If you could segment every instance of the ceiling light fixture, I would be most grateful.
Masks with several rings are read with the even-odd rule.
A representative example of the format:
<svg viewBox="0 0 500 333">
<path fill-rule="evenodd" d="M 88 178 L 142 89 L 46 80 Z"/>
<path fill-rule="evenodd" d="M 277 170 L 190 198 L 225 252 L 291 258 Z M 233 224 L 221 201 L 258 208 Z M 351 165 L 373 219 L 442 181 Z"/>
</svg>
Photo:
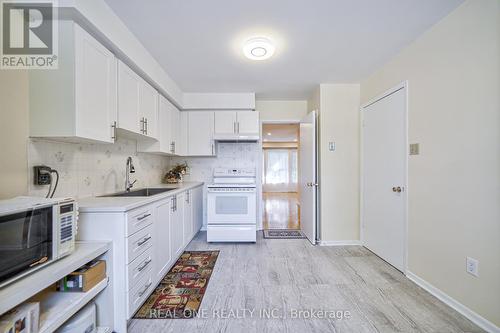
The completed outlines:
<svg viewBox="0 0 500 333">
<path fill-rule="evenodd" d="M 268 38 L 262 37 L 257 37 L 249 39 L 245 42 L 243 48 L 243 52 L 246 57 L 252 60 L 264 60 L 270 58 L 274 54 L 275 48 L 273 44 Z"/>
</svg>

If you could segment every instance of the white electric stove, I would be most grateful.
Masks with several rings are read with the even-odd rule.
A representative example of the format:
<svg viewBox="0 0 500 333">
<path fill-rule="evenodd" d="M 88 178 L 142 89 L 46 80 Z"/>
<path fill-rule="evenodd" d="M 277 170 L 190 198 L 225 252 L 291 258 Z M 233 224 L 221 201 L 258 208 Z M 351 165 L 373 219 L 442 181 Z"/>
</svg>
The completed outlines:
<svg viewBox="0 0 500 333">
<path fill-rule="evenodd" d="M 246 168 L 234 169 L 215 168 L 213 176 L 214 178 L 213 183 L 208 185 L 207 204 L 207 242 L 256 242 L 257 199 L 256 184 L 256 176 L 255 169 Z"/>
</svg>

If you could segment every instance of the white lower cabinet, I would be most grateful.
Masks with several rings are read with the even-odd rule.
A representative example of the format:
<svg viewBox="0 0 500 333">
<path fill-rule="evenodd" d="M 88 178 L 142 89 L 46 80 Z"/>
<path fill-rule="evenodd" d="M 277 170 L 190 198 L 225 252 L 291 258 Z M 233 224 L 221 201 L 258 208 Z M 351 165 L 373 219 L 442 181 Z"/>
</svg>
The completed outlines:
<svg viewBox="0 0 500 333">
<path fill-rule="evenodd" d="M 193 222 L 193 215 L 192 194 L 192 190 L 189 190 L 184 193 L 183 221 L 184 229 L 184 244 L 186 245 L 190 242 L 194 235 L 193 234 L 194 227 Z"/>
<path fill-rule="evenodd" d="M 154 242 L 154 256 L 155 260 L 154 269 L 154 275 L 156 280 L 160 280 L 167 272 L 172 262 L 172 252 L 171 245 L 172 241 L 171 232 L 171 220 L 170 216 L 171 204 L 171 199 L 165 199 L 155 204 L 154 234 L 156 238 Z"/>
<path fill-rule="evenodd" d="M 171 220 L 172 242 L 171 246 L 173 255 L 176 258 L 181 254 L 184 247 L 184 225 L 183 212 L 184 202 L 183 204 L 184 197 L 184 193 L 173 196 L 171 199 L 171 212 L 170 216 Z"/>
<path fill-rule="evenodd" d="M 113 278 L 108 289 L 113 293 L 114 331 L 121 332 L 127 332 L 127 322 L 141 306 L 164 276 L 182 253 L 185 247 L 200 229 L 202 212 L 202 185 L 167 196 L 161 196 L 158 200 L 140 207 L 124 212 L 117 212 L 112 206 L 108 212 L 101 207 L 96 211 L 81 210 L 79 218 L 78 240 L 113 240 L 113 261 L 107 263 L 108 267 L 114 271 Z"/>
</svg>

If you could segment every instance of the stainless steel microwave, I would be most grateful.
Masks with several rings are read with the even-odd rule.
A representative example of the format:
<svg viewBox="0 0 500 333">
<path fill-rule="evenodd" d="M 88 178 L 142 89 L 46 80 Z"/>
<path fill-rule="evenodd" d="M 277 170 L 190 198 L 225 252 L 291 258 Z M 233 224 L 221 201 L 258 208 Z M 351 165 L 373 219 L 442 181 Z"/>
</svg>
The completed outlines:
<svg viewBox="0 0 500 333">
<path fill-rule="evenodd" d="M 73 252 L 75 247 L 75 240 L 77 229 L 77 222 L 78 212 L 76 202 L 72 199 L 48 199 L 33 197 L 18 197 L 13 199 L 0 201 L 0 288 L 20 278 Z"/>
</svg>

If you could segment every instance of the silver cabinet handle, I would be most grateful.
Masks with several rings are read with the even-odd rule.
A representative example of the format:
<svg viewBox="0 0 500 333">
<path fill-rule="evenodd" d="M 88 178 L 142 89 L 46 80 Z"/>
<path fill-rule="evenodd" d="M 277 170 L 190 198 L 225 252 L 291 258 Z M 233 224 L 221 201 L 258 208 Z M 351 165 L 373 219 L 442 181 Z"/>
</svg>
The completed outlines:
<svg viewBox="0 0 500 333">
<path fill-rule="evenodd" d="M 152 215 L 149 213 L 147 214 L 142 215 L 144 216 L 138 217 L 137 216 L 137 220 L 140 221 Z"/>
<path fill-rule="evenodd" d="M 148 236 L 146 237 L 141 241 L 136 244 L 139 246 L 141 246 L 147 242 L 152 238 L 152 236 Z"/>
<path fill-rule="evenodd" d="M 216 155 L 214 153 L 214 144 L 212 143 L 211 145 L 212 155 Z"/>
<path fill-rule="evenodd" d="M 148 260 L 144 262 L 145 263 L 136 269 L 140 272 L 145 268 L 151 263 L 152 259 L 148 259 Z"/>
<path fill-rule="evenodd" d="M 144 121 L 145 127 L 145 133 L 147 136 L 148 132 L 148 120 L 146 117 Z"/>
<path fill-rule="evenodd" d="M 150 282 L 146 285 L 145 285 L 144 289 L 140 292 L 138 294 L 139 297 L 142 297 L 144 294 L 152 284 L 152 282 Z"/>
<path fill-rule="evenodd" d="M 111 138 L 112 140 L 116 140 L 116 131 L 117 123 L 115 120 L 111 126 L 112 130 L 112 134 Z"/>
<path fill-rule="evenodd" d="M 241 123 L 237 122 L 237 132 L 239 135 L 240 131 L 240 124 Z"/>
</svg>

